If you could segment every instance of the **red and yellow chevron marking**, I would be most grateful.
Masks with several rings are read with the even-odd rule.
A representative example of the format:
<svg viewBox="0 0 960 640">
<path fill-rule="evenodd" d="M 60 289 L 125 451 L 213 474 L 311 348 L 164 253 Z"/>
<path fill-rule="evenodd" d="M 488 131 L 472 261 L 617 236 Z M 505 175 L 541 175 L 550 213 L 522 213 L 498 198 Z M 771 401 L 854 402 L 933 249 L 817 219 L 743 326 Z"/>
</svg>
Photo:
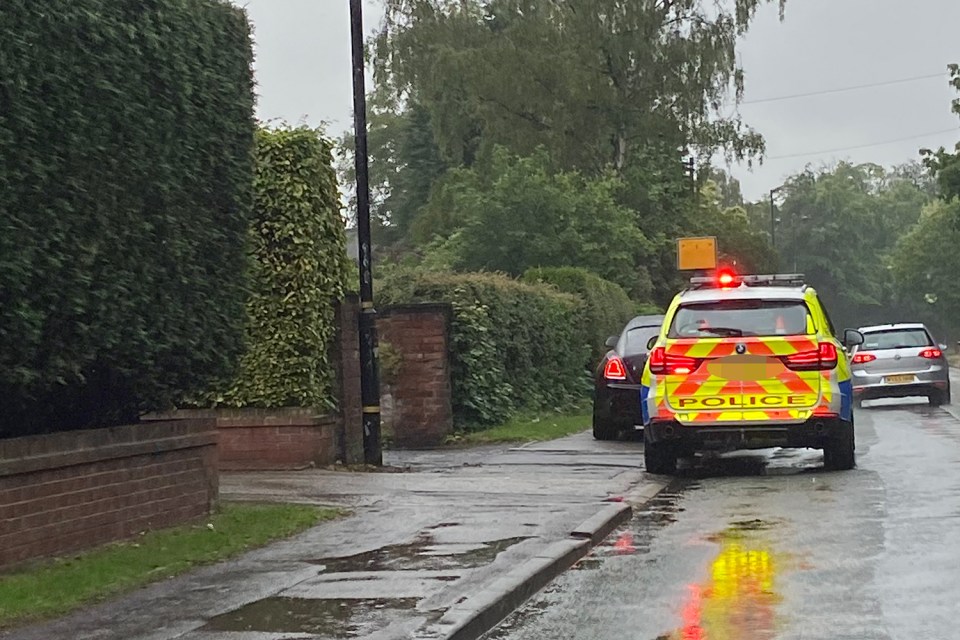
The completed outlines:
<svg viewBox="0 0 960 640">
<path fill-rule="evenodd" d="M 808 419 L 814 411 L 823 411 L 830 407 L 832 400 L 830 372 L 810 371 L 797 372 L 787 368 L 779 358 L 797 353 L 818 350 L 817 337 L 798 336 L 731 339 L 699 339 L 671 341 L 667 346 L 667 354 L 696 358 L 703 361 L 694 373 L 686 375 L 668 375 L 661 379 L 667 404 L 660 409 L 671 409 L 681 423 L 792 421 Z M 737 344 L 746 345 L 746 354 L 736 354 Z"/>
<path fill-rule="evenodd" d="M 790 337 L 749 337 L 732 339 L 728 338 L 700 338 L 671 340 L 666 347 L 666 354 L 699 358 L 718 358 L 736 354 L 736 344 L 744 344 L 747 349 L 746 353 L 750 355 L 763 356 L 786 356 L 818 349 L 818 341 L 816 336 L 794 336 Z"/>
</svg>

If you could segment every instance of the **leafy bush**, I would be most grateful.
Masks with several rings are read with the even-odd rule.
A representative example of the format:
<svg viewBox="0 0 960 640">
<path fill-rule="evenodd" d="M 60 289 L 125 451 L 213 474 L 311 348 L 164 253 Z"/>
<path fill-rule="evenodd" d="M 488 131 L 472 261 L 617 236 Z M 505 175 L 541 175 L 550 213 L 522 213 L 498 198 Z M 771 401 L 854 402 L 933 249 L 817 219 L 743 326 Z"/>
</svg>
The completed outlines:
<svg viewBox="0 0 960 640">
<path fill-rule="evenodd" d="M 579 333 L 583 304 L 576 298 L 544 285 L 522 283 L 500 274 L 448 274 L 407 272 L 382 283 L 379 304 L 418 302 L 448 302 L 454 307 L 451 334 L 452 377 L 454 417 L 459 428 L 500 424 L 521 408 L 569 406 L 582 399 L 588 388 L 583 366 L 589 352 Z"/>
<path fill-rule="evenodd" d="M 241 357 L 239 375 L 230 387 L 214 400 L 233 406 L 277 407 L 282 406 L 331 407 L 336 403 L 332 387 L 335 369 L 329 351 L 336 332 L 334 303 L 343 297 L 346 280 L 353 271 L 346 257 L 346 232 L 340 213 L 340 201 L 330 142 L 317 130 L 302 128 L 261 129 L 257 136 L 257 168 L 254 186 L 254 219 L 249 232 L 251 255 L 251 293 L 247 306 L 249 321 L 246 337 L 246 353 Z"/>
<path fill-rule="evenodd" d="M 586 269 L 570 267 L 536 268 L 528 270 L 522 278 L 526 282 L 552 285 L 561 291 L 578 296 L 584 304 L 579 331 L 581 341 L 590 347 L 590 365 L 595 364 L 608 349 L 603 345 L 610 335 L 619 334 L 628 320 L 636 315 L 637 306 L 629 297 L 624 289 L 615 283 L 606 280 Z"/>
<path fill-rule="evenodd" d="M 232 369 L 242 346 L 246 273 L 246 246 L 253 168 L 254 104 L 251 39 L 245 14 L 228 3 L 212 0 L 156 0 L 143 6 L 117 0 L 4 0 L 0 5 L 0 363 L 0 437 L 134 421 L 142 411 L 168 406 L 184 393 L 203 388 Z"/>
</svg>

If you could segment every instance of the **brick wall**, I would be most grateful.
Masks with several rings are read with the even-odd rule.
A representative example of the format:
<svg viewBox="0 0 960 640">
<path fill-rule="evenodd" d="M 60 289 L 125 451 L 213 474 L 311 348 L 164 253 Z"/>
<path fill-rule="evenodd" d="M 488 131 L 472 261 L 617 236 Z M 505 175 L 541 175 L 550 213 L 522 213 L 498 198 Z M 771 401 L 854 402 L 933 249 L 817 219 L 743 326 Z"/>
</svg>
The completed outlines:
<svg viewBox="0 0 960 640">
<path fill-rule="evenodd" d="M 384 391 L 389 393 L 392 401 L 389 408 L 388 423 L 396 445 L 402 447 L 419 447 L 440 444 L 453 428 L 449 354 L 448 353 L 450 306 L 442 304 L 419 304 L 390 307 L 381 311 L 377 324 L 380 344 L 388 343 L 400 354 L 400 366 L 396 376 L 384 385 Z"/>
<path fill-rule="evenodd" d="M 295 407 L 271 409 L 245 408 L 226 408 L 206 410 L 180 410 L 168 413 L 152 414 L 149 419 L 158 420 L 206 419 L 214 422 L 219 431 L 219 469 L 228 471 L 249 470 L 294 470 L 333 464 L 337 459 L 338 437 L 341 422 L 337 414 L 319 414 L 309 409 Z"/>
<path fill-rule="evenodd" d="M 34 558 L 69 553 L 134 535 L 144 530 L 174 525 L 207 515 L 215 505 L 218 496 L 217 433 L 213 421 L 180 420 L 170 423 L 158 422 L 141 425 L 0 440 L 0 570 Z"/>
<path fill-rule="evenodd" d="M 338 460 L 348 464 L 363 462 L 363 443 L 361 410 L 358 320 L 359 304 L 355 295 L 336 305 L 337 335 L 331 350 L 331 361 L 336 371 L 335 387 L 339 409 L 334 411 L 318 411 L 311 408 L 224 408 L 201 410 L 182 410 L 146 415 L 143 420 L 213 419 L 220 432 L 219 446 L 220 468 L 224 470 L 292 470 L 333 465 Z"/>
</svg>

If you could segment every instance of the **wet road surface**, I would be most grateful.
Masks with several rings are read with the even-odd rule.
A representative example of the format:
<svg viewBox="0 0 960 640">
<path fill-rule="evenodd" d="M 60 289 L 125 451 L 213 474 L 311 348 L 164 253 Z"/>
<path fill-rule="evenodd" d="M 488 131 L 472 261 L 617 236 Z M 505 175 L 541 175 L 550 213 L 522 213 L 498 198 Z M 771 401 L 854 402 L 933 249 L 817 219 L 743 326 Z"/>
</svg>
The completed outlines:
<svg viewBox="0 0 960 640">
<path fill-rule="evenodd" d="M 846 472 L 825 472 L 820 451 L 769 451 L 721 458 L 685 471 L 651 503 L 577 565 L 487 635 L 485 640 L 542 640 L 570 638 L 652 640 L 794 640 L 958 638 L 960 615 L 960 423 L 957 408 L 934 409 L 917 400 L 871 402 L 856 414 L 858 469 Z"/>
<path fill-rule="evenodd" d="M 3 640 L 327 640 L 336 639 L 397 640 L 442 638 L 468 599 L 497 584 L 500 578 L 570 538 L 572 530 L 610 504 L 603 501 L 642 486 L 657 492 L 664 484 L 644 476 L 641 442 L 596 442 L 587 431 L 557 441 L 517 446 L 497 446 L 429 451 L 391 451 L 386 455 L 387 472 L 375 473 L 322 469 L 301 471 L 222 474 L 219 486 L 225 500 L 258 500 L 333 505 L 348 509 L 351 515 L 311 529 L 295 537 L 252 552 L 232 561 L 204 568 L 50 622 L 0 632 Z"/>
</svg>

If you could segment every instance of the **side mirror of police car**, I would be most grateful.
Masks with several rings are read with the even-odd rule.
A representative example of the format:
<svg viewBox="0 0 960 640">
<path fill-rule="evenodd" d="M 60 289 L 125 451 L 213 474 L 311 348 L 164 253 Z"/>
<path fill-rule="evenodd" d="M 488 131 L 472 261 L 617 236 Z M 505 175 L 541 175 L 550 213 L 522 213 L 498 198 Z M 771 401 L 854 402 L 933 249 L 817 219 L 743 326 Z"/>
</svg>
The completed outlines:
<svg viewBox="0 0 960 640">
<path fill-rule="evenodd" d="M 647 348 L 648 352 L 653 350 L 658 340 L 658 336 L 654 336 L 649 339 L 647 343 Z"/>
<path fill-rule="evenodd" d="M 619 336 L 609 336 L 605 342 L 605 346 L 611 349 L 615 348 L 619 340 Z"/>
<path fill-rule="evenodd" d="M 860 331 L 852 329 L 845 329 L 844 334 L 843 343 L 845 347 L 850 348 L 861 345 L 863 344 L 865 339 L 863 335 Z"/>
</svg>

